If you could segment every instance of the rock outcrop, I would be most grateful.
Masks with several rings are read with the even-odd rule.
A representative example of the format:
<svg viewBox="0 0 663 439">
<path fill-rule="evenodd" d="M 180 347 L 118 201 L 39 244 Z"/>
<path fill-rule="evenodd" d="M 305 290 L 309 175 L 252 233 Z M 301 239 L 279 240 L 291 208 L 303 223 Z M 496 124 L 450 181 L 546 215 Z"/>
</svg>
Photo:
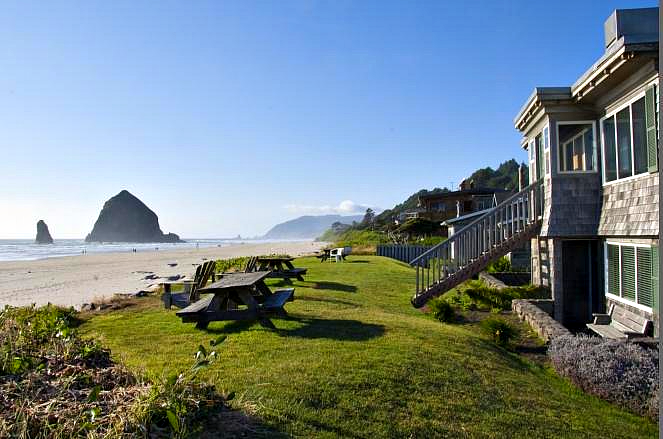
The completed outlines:
<svg viewBox="0 0 663 439">
<path fill-rule="evenodd" d="M 148 242 L 171 243 L 182 242 L 177 234 L 172 233 L 164 234 L 160 228 L 157 215 L 136 197 L 124 189 L 105 203 L 94 226 L 92 232 L 85 238 L 86 242 Z"/>
<path fill-rule="evenodd" d="M 53 244 L 53 239 L 50 234 L 48 227 L 42 219 L 37 222 L 37 233 L 35 243 L 40 244 Z"/>
</svg>

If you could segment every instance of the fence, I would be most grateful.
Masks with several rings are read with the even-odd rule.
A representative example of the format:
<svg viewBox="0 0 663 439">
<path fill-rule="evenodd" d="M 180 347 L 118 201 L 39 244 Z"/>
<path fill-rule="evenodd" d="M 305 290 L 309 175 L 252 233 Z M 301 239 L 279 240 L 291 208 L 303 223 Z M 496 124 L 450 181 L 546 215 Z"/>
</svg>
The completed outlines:
<svg viewBox="0 0 663 439">
<path fill-rule="evenodd" d="M 409 264 L 413 260 L 432 248 L 432 246 L 402 245 L 378 245 L 376 251 L 377 255 L 392 258 Z"/>
</svg>

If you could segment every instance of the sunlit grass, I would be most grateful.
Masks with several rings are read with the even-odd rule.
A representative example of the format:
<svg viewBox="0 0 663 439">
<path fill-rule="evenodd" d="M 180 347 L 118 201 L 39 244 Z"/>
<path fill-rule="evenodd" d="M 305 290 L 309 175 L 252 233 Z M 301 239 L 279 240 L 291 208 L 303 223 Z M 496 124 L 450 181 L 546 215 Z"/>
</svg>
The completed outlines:
<svg viewBox="0 0 663 439">
<path fill-rule="evenodd" d="M 271 431 L 306 437 L 602 437 L 655 437 L 657 426 L 647 420 L 630 414 L 576 390 L 549 370 L 497 347 L 478 332 L 476 325 L 443 325 L 410 306 L 409 299 L 414 287 L 414 273 L 407 265 L 380 257 L 350 256 L 347 263 L 321 263 L 315 258 L 296 259 L 295 266 L 309 268 L 305 282 L 294 281 L 296 301 L 286 304 L 289 318 L 273 319 L 278 331 L 270 331 L 250 322 L 216 322 L 205 331 L 196 330 L 193 324 L 182 324 L 173 311 L 164 311 L 155 298 L 135 308 L 93 316 L 81 327 L 84 332 L 97 337 L 130 366 L 158 375 L 187 366 L 194 348 L 221 334 L 229 335 L 218 360 L 204 376 L 223 390 L 237 391 L 237 406 L 250 407 Z"/>
</svg>

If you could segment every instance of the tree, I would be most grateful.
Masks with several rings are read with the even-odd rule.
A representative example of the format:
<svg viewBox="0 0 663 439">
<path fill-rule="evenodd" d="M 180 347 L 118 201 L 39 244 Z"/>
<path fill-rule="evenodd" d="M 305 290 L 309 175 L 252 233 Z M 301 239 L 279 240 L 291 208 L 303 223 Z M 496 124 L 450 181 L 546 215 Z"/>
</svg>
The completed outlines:
<svg viewBox="0 0 663 439">
<path fill-rule="evenodd" d="M 370 208 L 367 208 L 364 217 L 362 221 L 362 225 L 366 227 L 367 226 L 372 226 L 375 220 L 375 215 L 374 211 Z"/>
</svg>

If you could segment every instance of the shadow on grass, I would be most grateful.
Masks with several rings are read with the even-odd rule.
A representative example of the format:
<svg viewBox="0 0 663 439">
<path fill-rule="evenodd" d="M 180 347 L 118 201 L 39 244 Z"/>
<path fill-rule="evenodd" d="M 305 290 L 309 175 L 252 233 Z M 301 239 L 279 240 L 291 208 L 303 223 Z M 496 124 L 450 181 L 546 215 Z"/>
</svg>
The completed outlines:
<svg viewBox="0 0 663 439">
<path fill-rule="evenodd" d="M 317 281 L 319 282 L 314 282 L 311 286 L 312 289 L 321 290 L 330 290 L 337 291 L 354 293 L 357 291 L 357 287 L 353 285 L 350 285 L 337 282 L 329 281 Z"/>
<path fill-rule="evenodd" d="M 385 327 L 381 325 L 365 323 L 355 320 L 328 319 L 297 317 L 289 316 L 281 320 L 300 322 L 303 325 L 294 329 L 277 329 L 277 333 L 282 336 L 289 337 L 295 337 L 313 339 L 328 339 L 348 341 L 364 341 L 382 336 L 385 331 Z"/>
<path fill-rule="evenodd" d="M 273 318 L 272 321 L 278 323 L 278 321 L 288 321 L 300 323 L 302 326 L 291 329 L 276 329 L 275 333 L 284 337 L 294 337 L 312 339 L 326 339 L 348 341 L 363 341 L 382 336 L 386 328 L 382 325 L 364 323 L 356 320 L 326 319 L 287 316 L 282 318 Z M 258 321 L 233 321 L 225 324 L 223 327 L 211 327 L 203 331 L 213 334 L 226 334 L 239 333 L 250 329 L 255 325 L 259 326 Z"/>
<path fill-rule="evenodd" d="M 367 264 L 371 262 L 367 260 L 346 260 L 346 262 L 351 263 L 363 263 Z"/>
<path fill-rule="evenodd" d="M 340 305 L 344 305 L 349 307 L 358 308 L 362 306 L 356 303 L 340 299 L 326 298 L 321 297 L 303 296 L 297 296 L 297 300 L 307 301 L 314 302 L 322 302 Z"/>
</svg>

